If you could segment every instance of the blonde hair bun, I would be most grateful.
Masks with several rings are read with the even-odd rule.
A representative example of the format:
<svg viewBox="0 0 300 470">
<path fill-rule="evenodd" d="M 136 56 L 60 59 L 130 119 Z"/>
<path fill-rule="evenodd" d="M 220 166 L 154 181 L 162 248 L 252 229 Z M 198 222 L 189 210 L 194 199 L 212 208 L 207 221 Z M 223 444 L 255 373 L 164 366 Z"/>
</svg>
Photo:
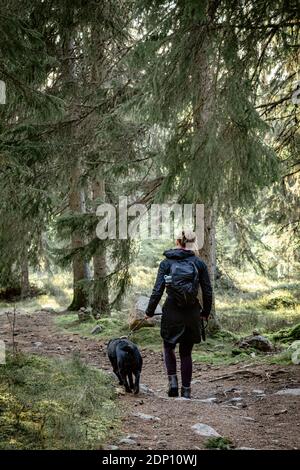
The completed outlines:
<svg viewBox="0 0 300 470">
<path fill-rule="evenodd" d="M 192 230 L 188 228 L 185 229 L 184 229 L 178 233 L 176 239 L 179 240 L 183 247 L 184 247 L 193 251 L 198 251 L 196 233 Z"/>
</svg>

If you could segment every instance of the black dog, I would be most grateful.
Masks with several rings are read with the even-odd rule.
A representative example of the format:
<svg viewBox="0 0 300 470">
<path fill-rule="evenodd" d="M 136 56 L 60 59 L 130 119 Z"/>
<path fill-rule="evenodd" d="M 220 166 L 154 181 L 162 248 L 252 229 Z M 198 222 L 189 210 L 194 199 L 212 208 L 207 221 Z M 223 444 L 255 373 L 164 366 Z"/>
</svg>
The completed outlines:
<svg viewBox="0 0 300 470">
<path fill-rule="evenodd" d="M 107 348 L 107 353 L 113 368 L 113 370 L 119 380 L 120 385 L 124 385 L 126 392 L 130 392 L 133 390 L 135 394 L 139 393 L 140 376 L 142 368 L 142 357 L 136 345 L 127 339 L 123 338 L 118 338 L 109 341 Z M 135 383 L 133 383 L 133 374 L 135 377 Z"/>
</svg>

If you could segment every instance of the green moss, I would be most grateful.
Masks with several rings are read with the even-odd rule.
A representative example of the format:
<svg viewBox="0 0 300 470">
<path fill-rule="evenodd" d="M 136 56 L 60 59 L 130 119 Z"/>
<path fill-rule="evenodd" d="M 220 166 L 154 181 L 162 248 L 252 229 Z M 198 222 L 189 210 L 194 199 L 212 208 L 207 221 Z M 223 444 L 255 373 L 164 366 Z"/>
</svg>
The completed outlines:
<svg viewBox="0 0 300 470">
<path fill-rule="evenodd" d="M 129 332 L 129 328 L 127 322 L 127 317 L 123 314 L 116 314 L 110 317 L 108 317 L 97 320 L 92 319 L 88 321 L 82 322 L 78 321 L 77 312 L 56 316 L 55 323 L 60 327 L 70 332 L 74 333 L 78 333 L 84 336 L 91 337 L 98 339 L 105 340 L 120 336 L 127 335 Z M 102 327 L 102 331 L 95 336 L 91 334 L 92 329 L 97 325 L 100 325 Z"/>
<path fill-rule="evenodd" d="M 236 348 L 232 349 L 232 353 L 231 351 L 232 356 L 235 356 L 240 355 L 244 353 L 244 351 L 238 348 Z"/>
<path fill-rule="evenodd" d="M 292 308 L 296 306 L 297 302 L 295 298 L 292 293 L 285 290 L 278 290 L 280 291 L 276 291 L 264 296 L 260 301 L 261 306 L 266 309 L 269 310 L 273 310 L 283 308 Z"/>
<path fill-rule="evenodd" d="M 264 333 L 273 333 L 285 327 L 289 327 L 299 322 L 300 316 L 300 306 L 299 302 L 300 282 L 295 280 L 285 283 L 274 281 L 264 277 L 252 276 L 248 273 L 244 273 L 242 284 L 240 275 L 239 280 L 242 288 L 239 293 L 235 293 L 217 289 L 216 292 L 216 307 L 221 324 L 223 328 L 229 331 L 243 335 L 251 334 L 254 329 Z"/>
<path fill-rule="evenodd" d="M 227 450 L 234 449 L 234 445 L 232 441 L 228 438 L 224 437 L 214 437 L 208 439 L 205 444 L 205 448 L 210 449 Z"/>
<path fill-rule="evenodd" d="M 278 341 L 287 342 L 291 342 L 300 339 L 300 323 L 298 323 L 298 324 L 290 328 L 286 328 L 279 331 L 272 335 L 273 340 Z"/>
<path fill-rule="evenodd" d="M 130 333 L 126 315 L 120 313 L 116 313 L 110 317 L 104 318 L 96 321 L 92 319 L 83 323 L 78 321 L 76 313 L 75 312 L 64 315 L 60 315 L 55 318 L 56 324 L 60 327 L 74 333 L 78 333 L 84 336 L 91 337 L 97 340 L 107 340 L 115 337 L 126 336 Z M 133 341 L 141 347 L 147 347 L 152 350 L 156 351 L 160 350 L 162 341 L 160 334 L 160 327 L 148 327 L 146 328 L 142 328 L 132 333 L 131 338 Z M 95 336 L 91 334 L 92 329 L 98 324 L 102 327 L 102 331 Z"/>
<path fill-rule="evenodd" d="M 291 354 L 285 351 L 278 354 L 271 356 L 265 358 L 265 362 L 271 364 L 286 365 L 290 365 L 292 364 L 291 359 Z"/>
<path fill-rule="evenodd" d="M 21 355 L 15 358 L 8 357 L 6 365 L 0 365 L 0 449 L 86 449 L 101 448 L 106 441 L 118 426 L 118 412 L 115 402 L 114 388 L 110 382 L 110 378 L 102 372 L 86 366 L 76 357 L 71 361 L 51 360 L 39 357 L 25 356 Z"/>
<path fill-rule="evenodd" d="M 240 354 L 236 354 L 232 353 L 238 349 L 233 348 L 234 344 L 235 343 L 229 340 L 220 342 L 220 339 L 216 340 L 216 338 L 209 338 L 206 342 L 195 346 L 193 352 L 193 360 L 196 362 L 211 364 L 213 365 L 228 364 L 228 365 L 249 360 L 250 356 L 248 351 L 238 350 Z"/>
<path fill-rule="evenodd" d="M 219 339 L 227 341 L 234 341 L 238 340 L 238 335 L 237 335 L 230 331 L 224 329 L 217 331 L 213 336 L 213 338 Z"/>
<path fill-rule="evenodd" d="M 141 347 L 146 347 L 154 351 L 158 351 L 161 350 L 162 339 L 160 333 L 160 329 L 157 325 L 156 327 L 152 327 L 142 328 L 133 333 L 132 338 L 132 339 L 135 343 Z"/>
</svg>

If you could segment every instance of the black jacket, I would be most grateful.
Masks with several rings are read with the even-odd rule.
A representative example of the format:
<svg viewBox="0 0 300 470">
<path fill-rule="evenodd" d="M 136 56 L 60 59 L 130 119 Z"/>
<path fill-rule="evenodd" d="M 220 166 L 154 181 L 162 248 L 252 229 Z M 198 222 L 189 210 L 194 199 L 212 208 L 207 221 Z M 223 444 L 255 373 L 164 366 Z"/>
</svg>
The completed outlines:
<svg viewBox="0 0 300 470">
<path fill-rule="evenodd" d="M 164 252 L 166 259 L 160 263 L 156 280 L 148 306 L 146 313 L 150 317 L 154 315 L 155 310 L 163 294 L 165 287 L 165 281 L 164 276 L 170 273 L 171 264 L 179 260 L 188 258 L 195 264 L 198 269 L 200 286 L 202 291 L 203 305 L 202 308 L 198 300 L 194 305 L 186 307 L 179 307 L 172 296 L 172 292 L 167 290 L 167 298 L 162 308 L 163 312 L 161 326 L 161 335 L 167 342 L 174 343 L 183 338 L 189 342 L 193 343 L 197 343 L 201 341 L 201 330 L 200 315 L 208 317 L 210 313 L 212 302 L 212 289 L 206 264 L 190 250 L 178 249 L 172 249 Z"/>
</svg>

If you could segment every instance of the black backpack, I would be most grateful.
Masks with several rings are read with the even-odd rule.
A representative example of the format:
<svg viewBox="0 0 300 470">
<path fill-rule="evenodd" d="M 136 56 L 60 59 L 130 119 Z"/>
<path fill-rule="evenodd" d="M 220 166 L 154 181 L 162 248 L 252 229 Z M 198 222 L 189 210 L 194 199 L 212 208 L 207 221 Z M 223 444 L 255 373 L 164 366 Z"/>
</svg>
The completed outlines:
<svg viewBox="0 0 300 470">
<path fill-rule="evenodd" d="M 199 277 L 198 270 L 195 264 L 191 261 L 184 259 L 176 262 L 172 262 L 169 276 L 165 276 L 166 284 L 169 288 L 176 301 L 179 306 L 186 306 L 194 304 L 196 302 L 199 289 Z"/>
</svg>

